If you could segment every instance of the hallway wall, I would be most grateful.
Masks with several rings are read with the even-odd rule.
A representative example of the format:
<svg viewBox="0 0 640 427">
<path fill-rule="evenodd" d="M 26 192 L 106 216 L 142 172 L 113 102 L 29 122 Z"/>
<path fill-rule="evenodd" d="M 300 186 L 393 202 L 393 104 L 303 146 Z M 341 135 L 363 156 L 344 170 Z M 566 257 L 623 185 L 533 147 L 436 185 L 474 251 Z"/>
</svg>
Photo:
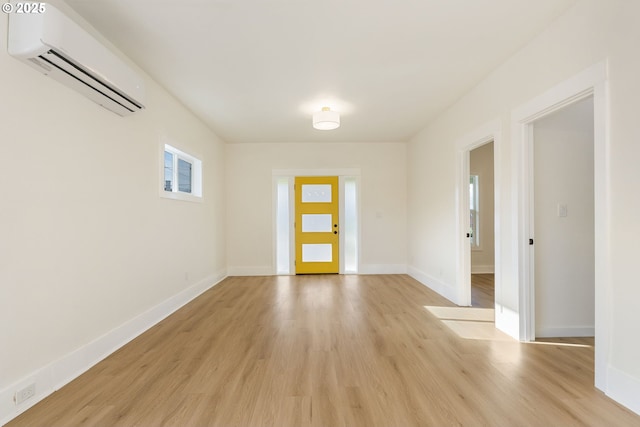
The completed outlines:
<svg viewBox="0 0 640 427">
<path fill-rule="evenodd" d="M 636 24 L 640 13 L 640 2 L 628 0 L 582 0 L 560 17 L 555 22 L 414 137 L 408 145 L 408 185 L 409 271 L 430 286 L 453 290 L 458 282 L 456 260 L 456 140 L 493 120 L 501 122 L 501 148 L 498 160 L 503 175 L 497 185 L 500 206 L 498 227 L 501 233 L 500 252 L 502 289 L 496 289 L 496 301 L 503 312 L 519 313 L 519 282 L 513 243 L 516 239 L 516 196 L 518 191 L 511 179 L 516 166 L 513 162 L 511 116 L 512 110 L 591 66 L 606 60 L 609 80 L 609 118 L 607 186 L 610 198 L 606 208 L 612 219 L 608 247 L 611 273 L 605 285 L 609 296 L 603 301 L 612 317 L 602 320 L 608 323 L 610 350 L 606 366 L 606 393 L 640 413 L 640 363 L 640 342 L 628 338 L 635 335 L 635 325 L 640 324 L 640 311 L 636 308 L 640 297 L 640 287 L 635 286 L 636 267 L 640 252 L 635 236 L 640 235 L 640 223 L 636 220 L 640 208 L 640 197 L 630 197 L 630 189 L 640 187 L 640 176 L 637 172 L 637 160 L 640 156 L 640 129 L 637 125 L 637 112 L 640 93 L 637 77 L 640 73 L 640 57 L 637 53 L 637 42 L 640 38 L 640 27 Z M 438 186 L 429 186 L 429 182 L 438 182 Z"/>
</svg>

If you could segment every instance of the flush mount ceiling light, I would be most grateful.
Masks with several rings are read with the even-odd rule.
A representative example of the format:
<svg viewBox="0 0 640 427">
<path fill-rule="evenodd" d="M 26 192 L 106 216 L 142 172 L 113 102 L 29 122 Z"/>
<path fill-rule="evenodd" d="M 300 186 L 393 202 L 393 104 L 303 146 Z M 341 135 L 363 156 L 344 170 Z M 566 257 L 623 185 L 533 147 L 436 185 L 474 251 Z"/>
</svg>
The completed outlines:
<svg viewBox="0 0 640 427">
<path fill-rule="evenodd" d="M 331 111 L 329 107 L 323 107 L 322 110 L 313 114 L 313 128 L 320 130 L 332 130 L 338 128 L 340 125 L 340 117 L 339 112 Z"/>
</svg>

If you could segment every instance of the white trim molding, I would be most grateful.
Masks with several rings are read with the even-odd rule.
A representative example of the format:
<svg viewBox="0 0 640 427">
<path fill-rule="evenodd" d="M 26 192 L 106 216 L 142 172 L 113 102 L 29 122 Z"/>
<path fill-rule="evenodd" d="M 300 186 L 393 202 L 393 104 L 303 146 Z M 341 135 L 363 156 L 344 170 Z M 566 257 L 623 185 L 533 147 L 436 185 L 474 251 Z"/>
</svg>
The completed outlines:
<svg viewBox="0 0 640 427">
<path fill-rule="evenodd" d="M 471 268 L 471 274 L 494 274 L 495 270 L 494 265 L 473 265 L 472 263 Z"/>
<path fill-rule="evenodd" d="M 474 149 L 493 141 L 494 145 L 494 225 L 494 233 L 495 285 L 495 298 L 500 300 L 502 285 L 500 271 L 501 226 L 499 228 L 501 209 L 501 195 L 500 191 L 501 171 L 502 123 L 500 119 L 494 119 L 482 125 L 458 139 L 456 143 L 457 152 L 456 169 L 456 207 L 457 217 L 455 242 L 456 240 L 456 282 L 455 291 L 456 295 L 453 301 L 462 306 L 471 306 L 471 289 L 470 276 L 472 272 L 471 261 L 471 248 L 466 234 L 469 228 L 469 184 L 470 152 Z"/>
<path fill-rule="evenodd" d="M 640 415 L 640 399 L 637 398 L 640 396 L 640 379 L 631 376 L 626 373 L 608 365 L 607 373 L 609 390 L 606 394 L 614 400 Z"/>
<path fill-rule="evenodd" d="M 209 276 L 123 324 L 59 359 L 33 372 L 4 389 L 0 390 L 0 425 L 4 425 L 49 395 L 78 377 L 95 365 L 182 307 L 226 278 L 226 271 L 221 271 Z M 34 396 L 20 405 L 14 403 L 15 392 L 30 384 L 36 384 Z"/>
<path fill-rule="evenodd" d="M 425 286 L 451 301 L 455 304 L 458 304 L 457 298 L 458 294 L 456 287 L 448 284 L 426 273 L 421 271 L 414 267 L 410 266 L 409 265 L 407 274 Z"/>
<path fill-rule="evenodd" d="M 536 330 L 536 338 L 572 337 L 593 337 L 595 333 L 595 329 L 594 326 L 584 326 L 580 327 L 569 326 L 565 327 L 538 327 Z"/>
<path fill-rule="evenodd" d="M 513 338 L 519 341 L 519 316 L 518 312 L 507 306 L 503 305 L 496 301 L 495 306 L 495 324 L 496 328 L 504 332 Z"/>
<path fill-rule="evenodd" d="M 533 122 L 579 100 L 593 96 L 594 110 L 594 180 L 595 238 L 595 386 L 607 393 L 607 367 L 610 361 L 611 303 L 609 290 L 612 285 L 611 281 L 609 240 L 610 236 L 609 169 L 609 137 L 608 64 L 605 60 L 590 67 L 517 108 L 513 110 L 511 117 L 512 145 L 512 197 L 514 217 L 513 226 L 513 257 L 511 271 L 516 272 L 515 279 L 518 292 L 519 339 L 529 341 L 535 339 L 535 296 L 532 275 L 533 250 L 529 243 L 532 228 L 530 183 L 531 129 Z"/>
<path fill-rule="evenodd" d="M 368 266 L 360 266 L 361 244 L 361 173 L 361 168 L 338 168 L 334 169 L 272 169 L 272 203 L 273 207 L 272 212 L 272 266 L 269 271 L 260 267 L 232 267 L 229 275 L 236 276 L 249 276 L 278 275 L 277 260 L 277 180 L 282 177 L 289 180 L 289 250 L 289 272 L 284 275 L 296 275 L 295 258 L 296 249 L 295 244 L 295 212 L 294 183 L 296 177 L 321 176 L 337 176 L 339 180 L 339 224 L 344 224 L 345 220 L 345 178 L 354 178 L 356 182 L 357 247 L 356 252 L 356 259 L 357 271 L 345 271 L 345 234 L 340 232 L 339 241 L 339 274 L 406 274 L 406 265 L 401 268 L 383 266 L 379 268 L 373 265 L 368 272 Z"/>
</svg>

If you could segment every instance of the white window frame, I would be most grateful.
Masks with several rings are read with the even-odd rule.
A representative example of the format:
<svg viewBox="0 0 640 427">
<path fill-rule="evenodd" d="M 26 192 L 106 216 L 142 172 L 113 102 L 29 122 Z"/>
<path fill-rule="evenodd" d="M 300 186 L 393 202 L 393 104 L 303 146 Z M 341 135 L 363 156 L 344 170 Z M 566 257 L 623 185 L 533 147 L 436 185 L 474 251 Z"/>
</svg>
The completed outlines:
<svg viewBox="0 0 640 427">
<path fill-rule="evenodd" d="M 165 143 L 161 145 L 160 156 L 161 160 L 160 175 L 160 196 L 164 198 L 187 201 L 198 202 L 202 202 L 202 161 L 198 158 L 181 150 L 170 144 Z M 178 160 L 186 161 L 192 165 L 191 174 L 191 193 L 179 191 L 178 180 Z M 165 152 L 170 152 L 173 156 L 173 180 L 172 191 L 165 190 L 165 179 L 164 162 Z"/>
</svg>

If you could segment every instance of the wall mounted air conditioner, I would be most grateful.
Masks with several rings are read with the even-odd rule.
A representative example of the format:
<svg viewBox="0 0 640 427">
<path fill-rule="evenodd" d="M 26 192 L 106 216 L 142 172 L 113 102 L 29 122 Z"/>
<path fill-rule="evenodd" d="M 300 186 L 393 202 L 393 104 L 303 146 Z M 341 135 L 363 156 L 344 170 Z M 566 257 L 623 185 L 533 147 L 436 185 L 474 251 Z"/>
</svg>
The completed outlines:
<svg viewBox="0 0 640 427">
<path fill-rule="evenodd" d="M 44 11 L 40 13 L 13 13 L 9 15 L 8 53 L 41 72 L 78 91 L 97 103 L 121 116 L 128 115 L 144 108 L 144 81 L 140 76 L 107 48 L 72 20 L 50 4 L 44 4 Z"/>
</svg>

